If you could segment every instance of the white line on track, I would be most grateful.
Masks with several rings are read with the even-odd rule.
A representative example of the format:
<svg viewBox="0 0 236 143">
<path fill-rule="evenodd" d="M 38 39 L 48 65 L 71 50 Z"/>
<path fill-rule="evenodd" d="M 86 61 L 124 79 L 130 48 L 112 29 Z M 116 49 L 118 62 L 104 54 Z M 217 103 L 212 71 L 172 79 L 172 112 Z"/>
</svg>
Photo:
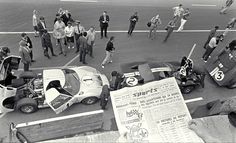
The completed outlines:
<svg viewBox="0 0 236 143">
<path fill-rule="evenodd" d="M 61 0 L 59 1 L 68 2 L 82 2 L 93 3 L 97 3 L 99 1 L 95 0 Z"/>
<path fill-rule="evenodd" d="M 203 98 L 201 97 L 197 98 L 196 98 L 185 100 L 185 103 L 189 103 L 203 100 Z"/>
<path fill-rule="evenodd" d="M 76 56 L 63 66 L 62 68 L 68 67 L 69 63 L 70 64 L 81 55 L 79 54 Z"/>
<path fill-rule="evenodd" d="M 214 5 L 204 4 L 192 4 L 193 7 L 216 7 L 218 5 Z"/>
<path fill-rule="evenodd" d="M 187 33 L 201 33 L 208 32 L 211 30 L 184 30 L 182 31 L 177 33 L 182 33 L 186 32 Z M 23 31 L 23 32 L 0 32 L 0 35 L 15 34 L 20 34 L 24 32 L 29 34 L 34 34 L 34 32 L 27 32 Z M 127 30 L 110 30 L 112 31 L 107 31 L 110 33 L 127 33 Z M 132 32 L 139 33 L 146 33 L 150 31 L 148 30 L 135 30 Z M 167 31 L 165 30 L 157 30 L 157 32 L 163 33 Z M 222 32 L 226 31 L 224 30 L 218 30 L 216 31 Z M 228 30 L 231 32 L 236 32 L 236 30 Z M 95 31 L 98 33 L 100 33 L 100 31 Z M 48 32 L 51 33 L 52 33 L 52 31 Z M 176 32 L 176 30 L 173 31 Z"/>
</svg>

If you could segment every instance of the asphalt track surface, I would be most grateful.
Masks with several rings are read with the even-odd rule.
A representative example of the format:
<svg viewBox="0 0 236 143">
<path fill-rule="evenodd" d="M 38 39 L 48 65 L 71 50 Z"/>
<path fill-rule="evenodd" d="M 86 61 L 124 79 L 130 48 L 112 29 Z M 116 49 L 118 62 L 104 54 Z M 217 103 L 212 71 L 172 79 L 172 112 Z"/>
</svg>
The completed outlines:
<svg viewBox="0 0 236 143">
<path fill-rule="evenodd" d="M 98 32 L 94 50 L 94 59 L 87 57 L 88 65 L 96 68 L 100 71 L 108 76 L 114 70 L 120 70 L 120 64 L 128 62 L 149 60 L 156 61 L 179 61 L 183 55 L 187 55 L 195 42 L 197 45 L 192 57 L 194 61 L 194 65 L 203 68 L 204 63 L 200 59 L 204 51 L 202 46 L 207 38 L 208 33 L 199 31 L 189 32 L 173 33 L 169 38 L 167 43 L 162 43 L 166 33 L 160 32 L 155 40 L 151 40 L 147 38 L 147 32 L 138 32 L 133 34 L 133 36 L 128 38 L 126 33 L 129 23 L 128 19 L 134 11 L 138 11 L 140 19 L 136 26 L 136 30 L 148 30 L 146 26 L 147 21 L 157 13 L 161 16 L 162 24 L 157 30 L 164 30 L 164 28 L 172 16 L 172 7 L 182 3 L 184 7 L 189 7 L 191 10 L 191 18 L 185 25 L 184 29 L 189 30 L 208 30 L 216 25 L 220 25 L 220 29 L 224 29 L 226 24 L 236 13 L 236 4 L 234 3 L 226 15 L 220 15 L 219 10 L 222 5 L 222 1 L 218 0 L 201 1 L 191 0 L 135 0 L 112 0 L 108 1 L 102 0 L 98 0 L 95 2 L 62 2 L 58 0 L 50 0 L 46 1 L 40 0 L 0 0 L 0 32 L 6 32 L 0 34 L 0 45 L 10 47 L 12 54 L 18 55 L 18 43 L 20 39 L 20 34 L 9 34 L 9 32 L 33 31 L 32 24 L 32 13 L 33 9 L 37 9 L 45 18 L 49 30 L 52 30 L 55 14 L 60 7 L 67 9 L 71 12 L 74 19 L 79 19 L 87 30 L 91 25 L 96 26 L 96 30 L 99 30 L 99 26 L 98 19 L 104 9 L 107 11 L 111 19 L 108 30 L 113 31 L 124 31 L 120 32 L 108 33 L 108 36 L 115 36 L 115 40 L 114 44 L 116 48 L 116 52 L 113 59 L 113 63 L 106 66 L 103 70 L 100 65 L 105 55 L 104 51 L 107 39 L 101 39 Z M 78 104 L 73 106 L 61 114 L 57 115 L 50 109 L 43 109 L 31 115 L 27 115 L 16 112 L 8 113 L 0 118 L 0 138 L 8 136 L 8 126 L 10 122 L 19 123 L 60 116 L 100 109 L 99 104 L 88 106 Z M 66 65 L 71 66 L 80 66 L 82 65 L 76 57 L 75 49 L 70 50 L 66 57 L 62 56 L 54 57 L 49 60 L 43 56 L 43 52 L 39 38 L 35 38 L 33 34 L 29 34 L 34 46 L 33 52 L 36 63 L 33 63 L 32 68 L 53 67 L 61 67 Z M 202 97 L 204 100 L 187 104 L 190 110 L 197 106 L 216 99 L 221 99 L 235 96 L 236 90 L 231 90 L 217 86 L 208 75 L 205 81 L 205 89 L 199 88 L 189 95 L 184 95 L 184 99 L 190 99 Z M 117 130 L 113 119 L 114 115 L 109 102 L 108 108 L 105 112 L 104 121 L 105 119 L 105 125 L 104 129 L 109 130 Z M 212 54 L 214 54 L 236 37 L 236 32 L 230 32 L 225 39 Z M 193 4 L 208 5 L 210 6 L 193 6 Z M 56 54 L 60 52 L 54 47 Z M 55 41 L 53 40 L 54 46 Z"/>
</svg>

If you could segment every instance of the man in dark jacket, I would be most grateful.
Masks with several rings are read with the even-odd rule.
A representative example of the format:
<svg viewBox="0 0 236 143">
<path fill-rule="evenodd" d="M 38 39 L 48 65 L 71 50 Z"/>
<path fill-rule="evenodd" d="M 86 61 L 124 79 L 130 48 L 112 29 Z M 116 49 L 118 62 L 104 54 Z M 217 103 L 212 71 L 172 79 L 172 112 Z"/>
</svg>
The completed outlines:
<svg viewBox="0 0 236 143">
<path fill-rule="evenodd" d="M 99 20 L 100 24 L 101 34 L 101 40 L 103 37 L 103 30 L 106 38 L 107 38 L 107 31 L 108 25 L 110 18 L 109 20 L 109 16 L 108 16 L 106 11 L 104 11 L 102 16 L 100 16 Z"/>
<path fill-rule="evenodd" d="M 102 92 L 100 96 L 101 99 L 100 102 L 101 109 L 105 110 L 106 106 L 108 102 L 108 99 L 110 95 L 110 93 L 108 85 L 104 85 L 102 89 Z"/>
<path fill-rule="evenodd" d="M 30 48 L 30 52 L 31 62 L 35 62 L 35 60 L 33 60 L 33 53 L 32 49 L 33 47 L 31 39 L 30 39 L 26 33 L 22 33 L 21 35 L 22 41 L 23 39 L 26 43 L 27 42 L 28 47 Z"/>
<path fill-rule="evenodd" d="M 135 11 L 134 15 L 131 16 L 129 20 L 130 20 L 130 24 L 128 32 L 128 35 L 131 36 L 134 29 L 137 21 L 138 21 L 138 13 L 136 12 Z"/>
<path fill-rule="evenodd" d="M 30 50 L 30 48 L 28 48 L 27 42 L 26 42 L 23 40 L 22 39 L 19 43 L 20 47 L 19 48 L 19 54 L 21 58 L 21 61 L 24 65 L 24 71 L 29 71 L 29 67 L 31 63 Z"/>
<path fill-rule="evenodd" d="M 85 32 L 82 34 L 84 35 L 79 37 L 79 41 L 80 45 L 79 43 L 80 49 L 80 62 L 84 63 L 82 64 L 87 64 L 85 61 L 86 53 L 88 48 L 86 36 L 87 36 L 87 32 Z"/>
<path fill-rule="evenodd" d="M 39 19 L 39 23 L 37 24 L 39 32 L 40 38 L 42 36 L 44 28 L 45 29 L 46 29 L 46 25 L 44 17 L 41 16 Z"/>
<path fill-rule="evenodd" d="M 46 56 L 49 60 L 50 58 L 50 57 L 48 53 L 48 47 L 50 49 L 52 56 L 56 56 L 54 53 L 52 44 L 51 40 L 51 36 L 50 35 L 45 28 L 43 31 L 43 34 L 41 38 L 42 44 L 42 46 L 44 50 L 44 56 Z"/>
<path fill-rule="evenodd" d="M 113 45 L 114 37 L 115 36 L 111 36 L 110 39 L 107 44 L 106 49 L 106 56 L 101 65 L 103 69 L 105 65 L 107 63 L 112 63 L 112 59 L 113 53 L 115 49 Z"/>
</svg>

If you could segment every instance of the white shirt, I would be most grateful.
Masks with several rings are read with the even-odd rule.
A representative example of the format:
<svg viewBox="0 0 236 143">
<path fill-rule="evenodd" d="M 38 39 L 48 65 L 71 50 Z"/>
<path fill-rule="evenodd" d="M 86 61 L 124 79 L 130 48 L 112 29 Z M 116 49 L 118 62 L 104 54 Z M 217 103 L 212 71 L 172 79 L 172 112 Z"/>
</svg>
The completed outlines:
<svg viewBox="0 0 236 143">
<path fill-rule="evenodd" d="M 36 15 L 34 13 L 32 20 L 33 26 L 37 26 L 38 20 Z"/>
<path fill-rule="evenodd" d="M 73 26 L 69 27 L 68 25 L 65 29 L 65 35 L 68 37 L 73 37 L 74 35 L 74 31 L 75 31 Z"/>
<path fill-rule="evenodd" d="M 95 30 L 93 32 L 89 30 L 87 32 L 87 42 L 90 46 L 91 44 L 91 42 L 95 40 L 96 33 Z"/>
<path fill-rule="evenodd" d="M 60 39 L 65 37 L 65 33 L 64 28 L 65 30 L 65 26 L 64 22 L 61 21 L 60 24 L 57 20 L 54 25 L 53 35 L 56 39 Z"/>
<path fill-rule="evenodd" d="M 77 35 L 78 34 L 85 32 L 85 28 L 81 25 L 76 26 L 78 25 L 74 26 L 74 31 Z M 78 29 L 78 27 L 79 27 L 79 28 Z"/>
<path fill-rule="evenodd" d="M 216 37 L 214 37 L 210 40 L 209 44 L 209 48 L 210 47 L 212 48 L 217 47 L 216 41 Z"/>
<path fill-rule="evenodd" d="M 185 10 L 181 7 L 177 6 L 178 7 L 173 7 L 174 12 L 174 16 L 181 16 L 181 15 L 184 11 Z"/>
</svg>

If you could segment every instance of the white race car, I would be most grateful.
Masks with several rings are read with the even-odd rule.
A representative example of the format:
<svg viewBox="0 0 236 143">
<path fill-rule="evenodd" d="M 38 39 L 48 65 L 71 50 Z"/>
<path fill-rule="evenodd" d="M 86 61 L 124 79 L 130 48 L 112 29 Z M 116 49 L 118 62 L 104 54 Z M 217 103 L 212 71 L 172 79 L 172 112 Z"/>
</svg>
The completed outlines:
<svg viewBox="0 0 236 143">
<path fill-rule="evenodd" d="M 0 98 L 0 108 L 1 112 L 8 112 L 18 110 L 24 113 L 31 113 L 35 112 L 39 108 L 47 107 L 50 106 L 57 114 L 63 111 L 73 104 L 80 102 L 89 105 L 94 104 L 100 97 L 103 85 L 108 85 L 109 87 L 109 82 L 106 76 L 95 69 L 91 67 L 87 66 L 82 66 L 80 67 L 75 67 L 59 69 L 55 69 L 43 70 L 43 75 L 37 75 L 31 72 L 25 72 L 20 75 L 19 78 L 11 79 L 10 85 L 6 85 L 2 84 L 0 90 L 1 93 Z M 16 61 L 20 62 L 20 58 L 15 56 L 14 57 L 10 57 L 6 57 L 11 60 L 4 60 L 9 62 L 0 65 L 9 68 L 3 68 L 7 71 L 3 73 L 11 73 L 12 69 L 18 69 L 18 67 L 12 68 L 11 65 L 18 65 L 15 63 L 11 63 Z"/>
</svg>

